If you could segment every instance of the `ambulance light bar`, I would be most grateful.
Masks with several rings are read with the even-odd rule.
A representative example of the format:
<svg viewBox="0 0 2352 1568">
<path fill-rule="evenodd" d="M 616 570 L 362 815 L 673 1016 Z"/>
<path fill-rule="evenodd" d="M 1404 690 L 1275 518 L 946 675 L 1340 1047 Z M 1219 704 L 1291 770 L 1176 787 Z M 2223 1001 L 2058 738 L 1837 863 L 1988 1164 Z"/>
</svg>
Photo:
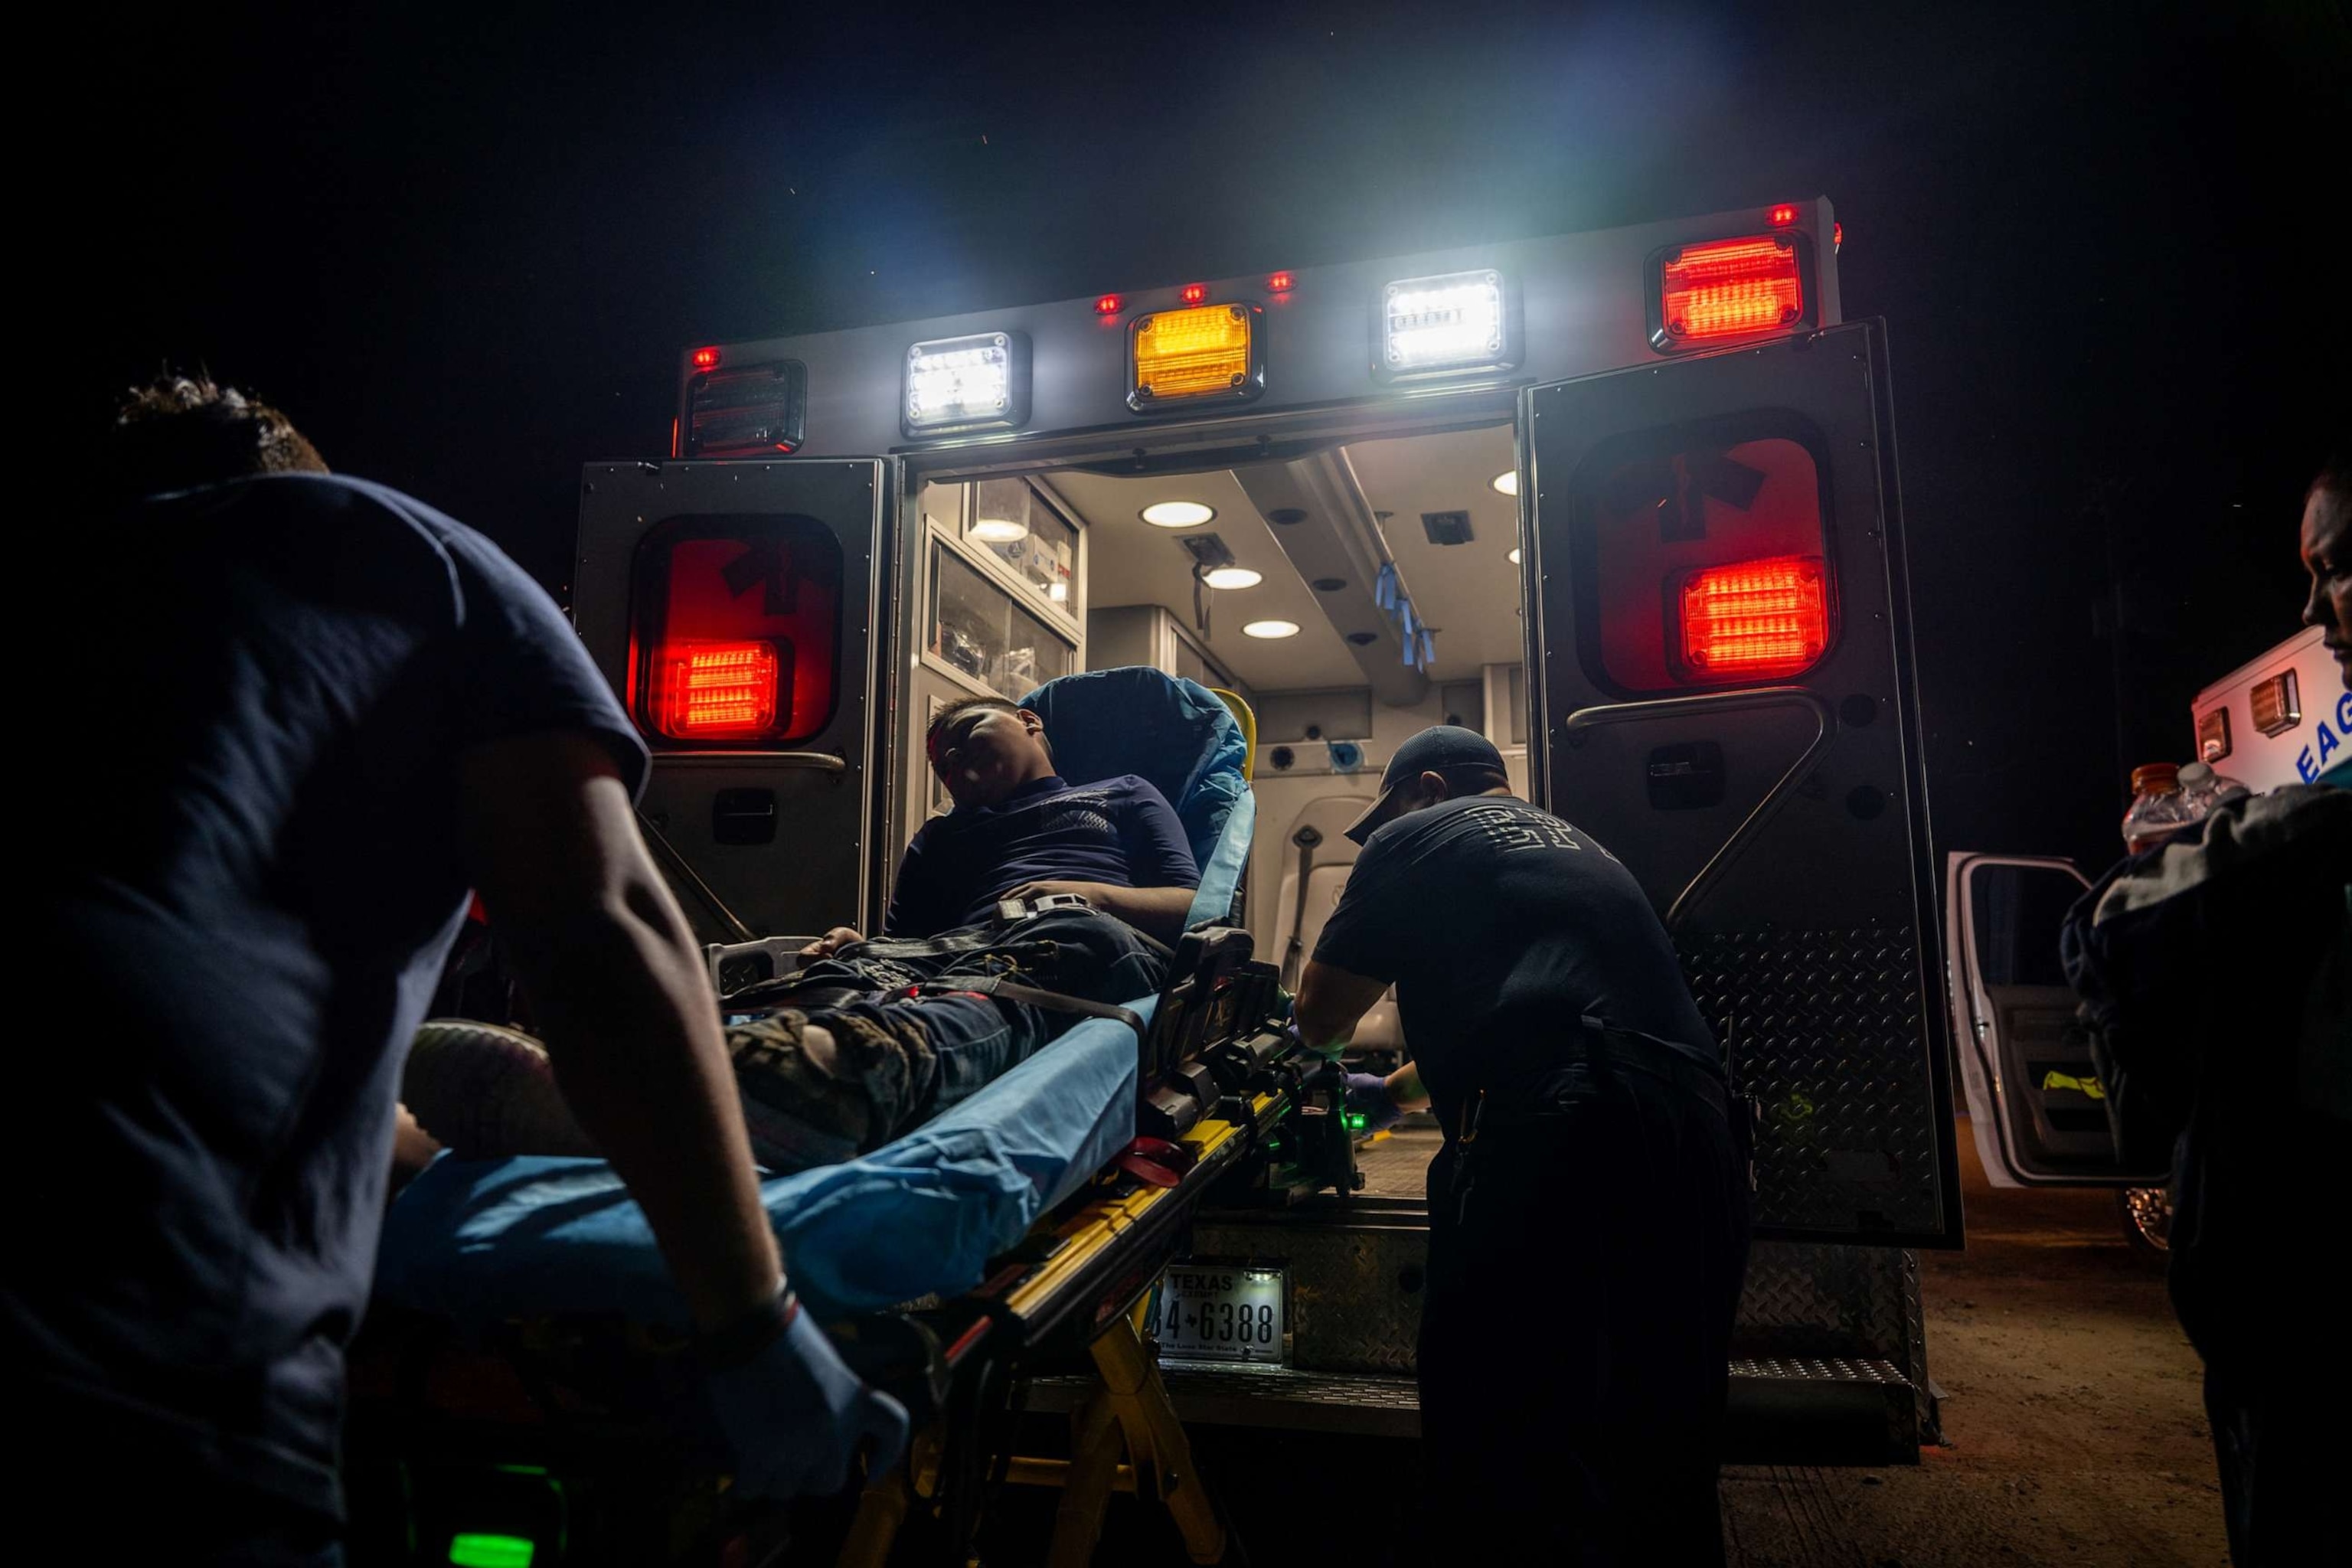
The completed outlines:
<svg viewBox="0 0 2352 1568">
<path fill-rule="evenodd" d="M 1263 308 L 1254 304 L 1229 303 L 1152 312 L 1138 317 L 1129 329 L 1129 408 L 1143 414 L 1164 406 L 1253 399 L 1264 391 Z"/>
<path fill-rule="evenodd" d="M 2266 737 L 2275 737 L 2295 728 L 2302 720 L 2295 671 L 2289 668 L 2254 686 L 2249 695 L 2251 715 L 2255 728 Z"/>
<path fill-rule="evenodd" d="M 1494 268 L 1391 281 L 1381 289 L 1378 310 L 1379 351 L 1375 369 L 1387 380 L 1507 369 L 1518 361 L 1511 301 L 1504 275 Z"/>
<path fill-rule="evenodd" d="M 772 730 L 778 716 L 781 666 L 776 644 L 767 641 L 682 643 L 664 647 L 657 661 L 656 710 L 660 731 L 672 739 L 754 738 Z"/>
<path fill-rule="evenodd" d="M 903 384 L 902 427 L 909 437 L 1020 426 L 1030 416 L 1031 350 L 1026 333 L 1000 331 L 914 343 L 908 349 Z"/>
<path fill-rule="evenodd" d="M 759 456 L 793 452 L 803 442 L 806 406 L 806 370 L 803 362 L 789 360 L 737 368 L 698 371 L 689 383 L 683 457 L 692 458 Z"/>
<path fill-rule="evenodd" d="M 2225 706 L 2210 710 L 2197 721 L 2198 759 L 2210 764 L 2221 761 L 2231 752 L 2229 709 Z"/>
<path fill-rule="evenodd" d="M 1807 313 L 1801 259 L 1795 237 L 1781 234 L 1707 242 L 1667 250 L 1660 258 L 1652 339 L 1654 347 L 1665 352 L 1785 329 L 1798 323 Z"/>
<path fill-rule="evenodd" d="M 1696 570 L 1684 578 L 1675 595 L 1684 667 L 1704 677 L 1791 674 L 1809 667 L 1820 658 L 1828 640 L 1828 609 L 1822 558 L 1788 555 Z"/>
</svg>

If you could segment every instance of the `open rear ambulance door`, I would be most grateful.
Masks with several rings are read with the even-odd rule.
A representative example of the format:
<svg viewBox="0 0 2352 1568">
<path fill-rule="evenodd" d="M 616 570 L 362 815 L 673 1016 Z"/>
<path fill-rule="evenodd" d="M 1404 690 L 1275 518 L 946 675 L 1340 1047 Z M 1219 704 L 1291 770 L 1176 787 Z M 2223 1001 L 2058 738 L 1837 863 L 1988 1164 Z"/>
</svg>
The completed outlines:
<svg viewBox="0 0 2352 1568">
<path fill-rule="evenodd" d="M 572 612 L 582 637 L 653 751 L 652 774 L 639 807 L 649 842 L 701 940 L 711 944 L 809 936 L 841 923 L 869 931 L 878 917 L 868 873 L 878 699 L 875 631 L 893 489 L 884 458 L 769 458 L 589 465 L 583 476 Z M 765 976 L 749 972 L 724 977 L 722 988 Z M 773 955 L 742 954 L 756 971 Z"/>
<path fill-rule="evenodd" d="M 2162 1169 L 2130 1171 L 2117 1162 L 2087 1040 L 2075 1023 L 2076 999 L 2065 982 L 2059 956 L 2059 931 L 2065 912 L 2090 885 L 2074 865 L 2063 858 L 1953 853 L 1947 858 L 1946 946 L 1951 968 L 1950 1007 L 1957 1057 L 1974 1140 L 1989 1179 L 1996 1185 L 2162 1186 L 2168 1174 Z"/>
<path fill-rule="evenodd" d="M 1725 1048 L 1738 1090 L 1758 1102 L 1756 1226 L 1759 1239 L 1904 1247 L 1958 1246 L 1961 1231 L 1951 1093 L 1938 999 L 1934 896 L 1882 326 L 1864 322 L 1527 390 L 1522 398 L 1524 577 L 1543 801 L 1604 845 L 1639 878 L 1676 942 L 1702 1012 Z"/>
</svg>

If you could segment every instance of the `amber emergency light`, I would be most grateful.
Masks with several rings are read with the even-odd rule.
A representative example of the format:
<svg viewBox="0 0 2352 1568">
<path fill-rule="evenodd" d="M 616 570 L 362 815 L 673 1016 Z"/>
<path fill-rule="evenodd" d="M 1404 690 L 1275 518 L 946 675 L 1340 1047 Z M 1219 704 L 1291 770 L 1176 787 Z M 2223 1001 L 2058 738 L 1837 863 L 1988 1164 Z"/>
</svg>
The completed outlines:
<svg viewBox="0 0 2352 1568">
<path fill-rule="evenodd" d="M 1220 303 L 1139 316 L 1130 327 L 1131 407 L 1139 412 L 1190 402 L 1250 398 L 1263 389 L 1264 374 L 1257 331 L 1264 312 L 1255 305 Z"/>
<path fill-rule="evenodd" d="M 1828 608 L 1822 559 L 1815 556 L 1785 556 L 1696 570 L 1683 580 L 1676 595 L 1682 663 L 1694 673 L 1709 678 L 1790 674 L 1809 667 L 1822 656 L 1828 638 Z"/>
<path fill-rule="evenodd" d="M 1654 343 L 1664 351 L 1783 329 L 1798 322 L 1806 311 L 1800 252 L 1792 237 L 1778 234 L 1690 245 L 1666 252 L 1660 262 L 1659 309 Z"/>
<path fill-rule="evenodd" d="M 741 739 L 773 731 L 778 714 L 781 670 L 776 645 L 767 641 L 682 643 L 664 647 L 657 661 L 656 710 L 660 731 L 674 740 Z"/>
</svg>

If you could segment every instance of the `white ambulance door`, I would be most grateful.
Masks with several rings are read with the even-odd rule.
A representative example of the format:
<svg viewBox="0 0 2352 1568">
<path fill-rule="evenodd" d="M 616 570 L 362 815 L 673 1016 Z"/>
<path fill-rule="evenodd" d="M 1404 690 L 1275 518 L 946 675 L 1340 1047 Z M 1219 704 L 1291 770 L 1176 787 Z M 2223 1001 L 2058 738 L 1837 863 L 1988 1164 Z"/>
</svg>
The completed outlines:
<svg viewBox="0 0 2352 1568">
<path fill-rule="evenodd" d="M 1973 1138 L 1988 1177 L 1994 1185 L 2162 1185 L 2165 1171 L 2126 1171 L 2117 1163 L 2087 1037 L 2075 1020 L 2076 1001 L 2061 968 L 2059 940 L 2063 917 L 2091 884 L 2075 866 L 2060 858 L 1951 853 L 1947 859 L 1946 950 L 1951 972 L 1948 989 L 1955 1049 Z"/>
<path fill-rule="evenodd" d="M 836 924 L 872 929 L 870 852 L 876 821 L 877 709 L 886 706 L 874 657 L 884 545 L 895 510 L 896 465 L 881 458 L 775 458 L 591 464 L 584 472 L 572 608 L 582 638 L 649 744 L 654 767 L 639 807 L 648 840 L 699 937 L 713 944 L 814 934 Z"/>
<path fill-rule="evenodd" d="M 1759 1237 L 1903 1247 L 1958 1245 L 1961 1221 L 1920 735 L 1883 329 L 1863 323 L 1528 390 L 1522 400 L 1524 571 L 1542 800 L 1608 847 L 1641 882 L 1675 942 L 1696 997 L 1742 1093 L 1758 1102 L 1756 1224 Z"/>
</svg>

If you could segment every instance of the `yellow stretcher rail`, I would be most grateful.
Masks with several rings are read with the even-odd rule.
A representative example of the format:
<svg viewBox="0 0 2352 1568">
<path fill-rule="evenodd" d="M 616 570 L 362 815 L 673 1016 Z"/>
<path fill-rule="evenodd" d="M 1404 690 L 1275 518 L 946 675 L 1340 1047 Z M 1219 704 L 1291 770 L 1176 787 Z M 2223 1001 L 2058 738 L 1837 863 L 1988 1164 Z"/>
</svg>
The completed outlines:
<svg viewBox="0 0 2352 1568">
<path fill-rule="evenodd" d="M 1063 1491 L 1046 1561 L 1049 1568 L 1079 1568 L 1090 1562 L 1113 1491 L 1149 1492 L 1167 1508 L 1194 1563 L 1210 1564 L 1223 1560 L 1227 1534 L 1192 1461 L 1189 1442 L 1141 1334 L 1143 1302 L 1132 1310 L 1112 1317 L 1087 1346 L 1096 1371 L 1093 1386 L 1073 1415 L 1072 1458 L 1066 1460 L 1013 1456 L 1003 1474 L 1012 1484 L 1059 1487 Z M 1051 1232 L 1062 1245 L 1005 1300 L 1004 1309 L 1014 1316 L 1035 1316 L 1090 1261 L 1178 1195 L 1173 1188 L 1144 1186 L 1084 1204 Z M 940 1436 L 936 1428 L 918 1436 L 902 1465 L 869 1481 L 837 1561 L 841 1568 L 882 1568 L 915 1496 L 932 1497 L 938 1486 Z M 1243 1128 L 1212 1118 L 1198 1123 L 1180 1139 L 1198 1165 L 1243 1134 Z"/>
</svg>

